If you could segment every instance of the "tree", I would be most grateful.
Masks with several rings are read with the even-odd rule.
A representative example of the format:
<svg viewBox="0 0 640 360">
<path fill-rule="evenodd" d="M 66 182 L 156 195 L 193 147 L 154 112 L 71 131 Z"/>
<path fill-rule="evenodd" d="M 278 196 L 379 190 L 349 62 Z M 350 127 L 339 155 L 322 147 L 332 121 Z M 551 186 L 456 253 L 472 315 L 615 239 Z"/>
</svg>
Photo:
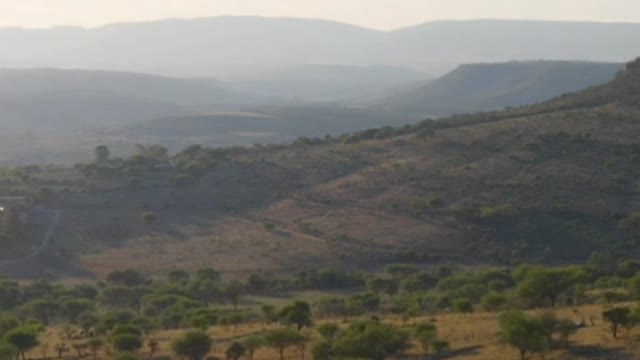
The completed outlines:
<svg viewBox="0 0 640 360">
<path fill-rule="evenodd" d="M 279 317 L 286 323 L 295 324 L 299 332 L 303 327 L 312 327 L 313 323 L 310 304 L 302 301 L 295 301 L 294 303 L 283 308 L 279 313 Z"/>
<path fill-rule="evenodd" d="M 188 286 L 187 291 L 191 294 L 202 303 L 203 306 L 207 307 L 209 303 L 214 301 L 220 299 L 222 293 L 219 287 L 218 281 L 211 278 L 207 278 L 201 277 L 199 273 L 194 280 L 192 280 Z"/>
<path fill-rule="evenodd" d="M 265 338 L 258 336 L 254 335 L 248 337 L 242 341 L 242 344 L 246 350 L 247 357 L 249 360 L 253 360 L 256 351 L 260 348 L 266 345 Z"/>
<path fill-rule="evenodd" d="M 501 313 L 499 317 L 500 333 L 500 340 L 505 344 L 516 348 L 519 352 L 521 360 L 525 360 L 528 353 L 532 353 L 541 352 L 546 349 L 548 345 L 544 333 L 543 327 L 539 319 L 528 316 L 521 311 L 512 310 Z"/>
<path fill-rule="evenodd" d="M 464 299 L 459 299 L 454 302 L 454 308 L 457 312 L 465 314 L 469 314 L 473 312 L 473 305 L 469 299 L 463 298 Z"/>
<path fill-rule="evenodd" d="M 93 309 L 93 303 L 90 299 L 74 298 L 70 298 L 63 300 L 61 306 L 63 315 L 65 316 L 70 323 L 75 324 L 78 320 L 81 315 L 88 312 Z"/>
<path fill-rule="evenodd" d="M 102 290 L 98 298 L 98 301 L 105 306 L 113 308 L 122 308 L 126 309 L 139 310 L 140 304 L 140 294 L 133 288 L 121 285 L 113 285 L 107 287 Z"/>
<path fill-rule="evenodd" d="M 135 352 L 143 346 L 143 342 L 142 338 L 138 335 L 127 333 L 123 333 L 112 336 L 112 343 L 114 348 L 119 352 Z"/>
<path fill-rule="evenodd" d="M 432 345 L 438 338 L 438 333 L 437 328 L 434 324 L 430 323 L 426 323 L 417 326 L 414 330 L 413 336 L 420 344 L 426 357 L 429 353 Z"/>
<path fill-rule="evenodd" d="M 22 360 L 26 360 L 26 352 L 34 348 L 38 345 L 38 336 L 40 329 L 34 326 L 23 326 L 14 329 L 5 334 L 4 338 L 5 342 L 14 346 L 18 350 L 18 354 L 21 356 Z"/>
<path fill-rule="evenodd" d="M 175 339 L 171 345 L 172 350 L 176 355 L 184 357 L 190 360 L 201 360 L 208 354 L 212 346 L 212 340 L 207 333 L 200 331 L 188 331 L 183 335 Z"/>
<path fill-rule="evenodd" d="M 602 312 L 602 317 L 605 321 L 610 323 L 612 334 L 614 338 L 617 338 L 618 330 L 620 326 L 624 326 L 629 324 L 632 320 L 631 315 L 631 309 L 627 307 L 616 307 Z"/>
<path fill-rule="evenodd" d="M 385 293 L 389 295 L 394 295 L 396 292 L 397 294 L 398 286 L 397 282 L 391 279 L 386 279 L 375 277 L 369 277 L 366 281 L 366 289 L 370 292 L 376 294 Z"/>
<path fill-rule="evenodd" d="M 312 352 L 314 360 L 329 360 L 333 359 L 334 354 L 332 345 L 326 341 L 322 341 L 315 344 L 312 349 Z"/>
<path fill-rule="evenodd" d="M 338 337 L 341 331 L 340 327 L 337 324 L 333 323 L 324 323 L 317 328 L 317 332 L 323 337 L 325 341 L 329 343 L 333 343 Z"/>
<path fill-rule="evenodd" d="M 91 312 L 85 312 L 81 314 L 77 317 L 77 322 L 84 332 L 87 333 L 89 332 L 91 328 L 95 327 L 99 322 L 100 318 L 98 314 L 90 311 Z"/>
<path fill-rule="evenodd" d="M 154 212 L 148 211 L 142 214 L 142 218 L 145 223 L 147 224 L 151 224 L 155 223 L 158 219 L 158 215 Z"/>
<path fill-rule="evenodd" d="M 274 306 L 269 304 L 264 304 L 261 306 L 261 310 L 263 317 L 265 323 L 270 324 L 278 320 L 278 315 Z"/>
<path fill-rule="evenodd" d="M 559 321 L 553 311 L 546 311 L 538 316 L 547 344 L 550 345 L 552 344 L 552 337 L 556 330 L 557 325 Z"/>
<path fill-rule="evenodd" d="M 266 343 L 278 351 L 280 358 L 280 360 L 284 360 L 284 353 L 286 349 L 292 346 L 295 346 L 301 342 L 306 340 L 304 336 L 300 334 L 300 333 L 290 329 L 285 328 L 283 329 L 279 329 L 273 330 L 267 333 L 264 337 Z"/>
<path fill-rule="evenodd" d="M 482 302 L 483 308 L 487 311 L 496 311 L 503 307 L 508 301 L 506 295 L 492 291 L 487 294 L 482 298 Z"/>
<path fill-rule="evenodd" d="M 54 349 L 56 351 L 58 358 L 58 359 L 62 359 L 65 353 L 69 352 L 70 350 L 66 343 L 62 342 L 60 343 L 55 344 Z"/>
<path fill-rule="evenodd" d="M 628 280 L 626 286 L 630 294 L 633 298 L 637 300 L 640 299 L 640 274 L 637 274 Z"/>
<path fill-rule="evenodd" d="M 518 293 L 523 298 L 538 302 L 547 301 L 554 308 L 558 297 L 575 285 L 583 281 L 586 275 L 583 270 L 576 268 L 555 268 L 535 267 L 528 270 L 524 276 L 518 287 Z"/>
<path fill-rule="evenodd" d="M 159 342 L 159 341 L 153 338 L 149 338 L 146 344 L 148 349 L 149 349 L 149 357 L 152 358 L 153 358 L 154 354 L 158 351 L 160 343 Z"/>
<path fill-rule="evenodd" d="M 20 326 L 20 323 L 18 319 L 13 317 L 5 316 L 1 316 L 0 319 L 0 338 L 4 337 L 5 334 L 10 331 Z"/>
<path fill-rule="evenodd" d="M 243 290 L 243 285 L 239 281 L 235 280 L 227 284 L 224 288 L 223 292 L 225 296 L 233 305 L 234 309 L 237 309 L 239 298 Z"/>
<path fill-rule="evenodd" d="M 246 349 L 242 343 L 237 342 L 233 342 L 225 352 L 226 358 L 228 360 L 239 360 L 246 353 Z"/>
<path fill-rule="evenodd" d="M 375 360 L 383 360 L 403 352 L 408 347 L 408 335 L 404 332 L 393 327 L 382 323 L 378 321 L 370 320 L 371 321 L 358 322 L 352 323 L 347 331 L 341 334 L 334 344 L 334 352 L 338 357 L 349 358 L 363 358 Z"/>
<path fill-rule="evenodd" d="M 15 359 L 17 354 L 18 354 L 18 349 L 13 345 L 8 343 L 4 343 L 0 342 L 0 360 L 13 360 Z"/>
<path fill-rule="evenodd" d="M 102 163 L 107 162 L 110 156 L 110 151 L 108 147 L 104 145 L 98 145 L 94 150 L 95 162 L 98 163 Z"/>
<path fill-rule="evenodd" d="M 102 339 L 98 338 L 92 338 L 87 341 L 88 348 L 91 353 L 94 360 L 96 360 L 98 356 L 98 353 L 103 346 L 104 345 Z"/>
<path fill-rule="evenodd" d="M 24 305 L 24 309 L 32 316 L 40 321 L 44 326 L 48 326 L 51 318 L 55 316 L 59 313 L 60 308 L 59 304 L 54 301 L 50 299 L 35 299 Z"/>
<path fill-rule="evenodd" d="M 142 337 L 143 333 L 143 331 L 139 328 L 135 326 L 127 324 L 119 324 L 121 325 L 116 325 L 111 332 L 112 336 L 123 335 L 133 335 L 138 337 Z"/>
<path fill-rule="evenodd" d="M 574 322 L 567 319 L 563 319 L 558 322 L 556 326 L 556 330 L 559 335 L 561 345 L 566 349 L 569 345 L 569 337 L 573 334 L 577 332 L 578 328 Z"/>
</svg>

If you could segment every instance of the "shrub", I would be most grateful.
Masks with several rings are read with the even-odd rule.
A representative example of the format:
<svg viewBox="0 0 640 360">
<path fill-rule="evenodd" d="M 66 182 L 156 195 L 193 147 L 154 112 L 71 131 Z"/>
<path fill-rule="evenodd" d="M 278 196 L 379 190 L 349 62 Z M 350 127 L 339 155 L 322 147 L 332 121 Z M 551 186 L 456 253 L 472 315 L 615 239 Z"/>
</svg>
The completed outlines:
<svg viewBox="0 0 640 360">
<path fill-rule="evenodd" d="M 176 355 L 184 357 L 190 360 L 201 360 L 208 354 L 212 346 L 212 341 L 210 337 L 207 333 L 200 331 L 190 331 L 175 339 L 172 344 L 171 347 L 173 351 Z"/>
<path fill-rule="evenodd" d="M 142 216 L 144 222 L 148 224 L 151 224 L 156 222 L 158 218 L 157 214 L 153 212 L 144 212 Z"/>
<path fill-rule="evenodd" d="M 116 335 L 112 337 L 112 341 L 114 348 L 119 352 L 135 352 L 143 346 L 143 341 L 140 336 L 128 333 L 123 333 L 125 334 Z"/>
<path fill-rule="evenodd" d="M 353 323 L 336 341 L 334 347 L 335 354 L 339 357 L 348 358 L 363 358 L 375 360 L 382 360 L 402 353 L 408 345 L 408 336 L 405 332 L 383 323 L 371 320 L 369 321 Z"/>
</svg>

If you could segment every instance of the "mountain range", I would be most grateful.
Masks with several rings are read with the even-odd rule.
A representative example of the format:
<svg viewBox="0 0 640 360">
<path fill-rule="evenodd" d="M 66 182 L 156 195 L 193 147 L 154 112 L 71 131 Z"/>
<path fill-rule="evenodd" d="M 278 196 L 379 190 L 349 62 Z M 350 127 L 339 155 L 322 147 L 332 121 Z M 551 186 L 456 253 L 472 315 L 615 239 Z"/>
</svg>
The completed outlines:
<svg viewBox="0 0 640 360">
<path fill-rule="evenodd" d="M 464 63 L 547 59 L 621 62 L 640 54 L 640 46 L 628 41 L 640 35 L 640 24 L 485 20 L 432 22 L 388 32 L 369 29 L 330 21 L 286 18 L 232 17 L 217 17 L 189 20 L 168 20 L 144 23 L 115 24 L 91 29 L 64 27 L 44 29 L 0 28 L 0 41 L 3 45 L 3 52 L 0 56 L 0 67 L 45 67 L 97 69 L 140 72 L 185 77 L 239 78 L 293 66 L 311 65 L 390 66 L 405 67 L 436 76 Z"/>
</svg>

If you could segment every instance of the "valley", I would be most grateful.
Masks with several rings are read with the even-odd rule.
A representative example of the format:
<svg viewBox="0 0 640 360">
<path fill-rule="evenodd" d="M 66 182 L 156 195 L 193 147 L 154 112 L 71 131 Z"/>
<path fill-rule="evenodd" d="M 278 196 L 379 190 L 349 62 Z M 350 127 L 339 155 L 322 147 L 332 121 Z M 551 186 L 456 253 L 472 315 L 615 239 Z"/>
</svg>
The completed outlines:
<svg viewBox="0 0 640 360">
<path fill-rule="evenodd" d="M 610 22 L 620 10 L 627 19 L 640 9 L 629 0 L 575 5 L 555 0 L 550 12 L 542 1 L 506 5 L 493 0 L 430 3 L 410 0 L 355 6 L 356 0 L 296 3 L 285 0 L 237 1 L 227 17 L 224 2 L 139 2 L 125 6 L 116 2 L 15 3 L 3 8 L 0 0 L 0 277 L 0 360 L 419 360 L 632 360 L 640 355 L 640 71 L 639 22 Z M 60 27 L 5 27 L 4 23 L 46 24 L 65 15 Z M 361 24 L 388 23 L 377 29 L 337 21 L 346 17 Z M 172 18 L 189 10 L 198 17 Z M 498 20 L 480 18 L 491 12 Z M 343 15 L 327 16 L 338 8 Z"/>
</svg>

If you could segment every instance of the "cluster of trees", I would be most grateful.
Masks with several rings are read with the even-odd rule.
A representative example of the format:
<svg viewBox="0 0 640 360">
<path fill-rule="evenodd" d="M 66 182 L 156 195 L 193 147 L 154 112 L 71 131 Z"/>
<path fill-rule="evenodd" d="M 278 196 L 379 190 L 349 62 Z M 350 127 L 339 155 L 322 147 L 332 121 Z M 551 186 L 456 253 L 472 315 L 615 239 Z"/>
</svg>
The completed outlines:
<svg viewBox="0 0 640 360">
<path fill-rule="evenodd" d="M 76 164 L 75 168 L 81 172 L 87 177 L 128 177 L 130 185 L 137 185 L 140 181 L 140 176 L 160 171 L 170 171 L 169 184 L 178 186 L 189 184 L 222 161 L 231 150 L 221 149 L 205 148 L 199 145 L 191 145 L 175 155 L 170 155 L 166 147 L 157 145 L 144 146 L 136 145 L 136 152 L 128 158 L 113 157 L 109 148 L 104 145 L 99 145 L 94 150 L 94 162 Z"/>
<path fill-rule="evenodd" d="M 509 310 L 501 313 L 498 318 L 500 329 L 500 340 L 505 344 L 513 347 L 517 349 L 520 355 L 521 360 L 524 360 L 529 353 L 540 353 L 552 347 L 569 347 L 569 337 L 578 330 L 578 325 L 573 321 L 566 319 L 558 319 L 553 312 L 546 312 L 540 315 L 529 315 L 520 310 Z"/>
<path fill-rule="evenodd" d="M 401 351 L 412 336 L 426 351 L 442 352 L 448 344 L 438 339 L 434 323 L 422 324 L 413 329 L 400 329 L 374 320 L 338 326 L 323 324 L 319 319 L 358 316 L 376 317 L 385 314 L 398 314 L 408 319 L 442 311 L 449 311 L 469 314 L 480 309 L 500 313 L 501 338 L 524 354 L 540 351 L 556 346 L 568 346 L 568 338 L 576 329 L 575 323 L 548 315 L 534 316 L 509 309 L 553 308 L 560 305 L 578 305 L 597 302 L 611 304 L 640 298 L 640 260 L 614 261 L 604 256 L 594 256 L 586 266 L 546 267 L 538 265 L 523 265 L 513 269 L 490 269 L 467 272 L 443 264 L 424 270 L 410 264 L 393 264 L 386 267 L 384 273 L 372 275 L 330 269 L 302 272 L 289 279 L 278 279 L 254 273 L 244 282 L 224 280 L 215 269 L 204 268 L 191 273 L 178 270 L 170 272 L 166 278 L 153 281 L 142 274 L 132 270 L 114 271 L 96 285 L 63 286 L 44 281 L 23 284 L 0 277 L 0 337 L 0 350 L 20 355 L 34 346 L 44 330 L 51 325 L 65 326 L 65 336 L 56 346 L 56 351 L 62 354 L 72 349 L 79 354 L 89 354 L 100 349 L 116 354 L 134 352 L 146 347 L 149 353 L 156 351 L 157 345 L 151 334 L 158 329 L 198 329 L 200 335 L 189 333 L 194 339 L 202 339 L 201 333 L 212 326 L 223 326 L 232 334 L 240 324 L 247 322 L 285 325 L 273 334 L 235 343 L 229 350 L 230 358 L 252 354 L 261 346 L 270 346 L 282 353 L 288 348 L 301 349 L 310 343 L 309 328 L 320 322 L 316 329 L 324 339 L 312 346 L 319 359 L 354 357 L 356 352 L 372 351 L 360 357 L 377 358 L 387 351 Z M 351 295 L 326 297 L 311 303 L 297 301 L 280 309 L 264 304 L 259 310 L 240 306 L 243 294 L 277 294 L 279 289 L 284 293 L 290 289 L 361 289 Z M 617 336 L 619 328 L 631 329 L 640 323 L 640 311 L 634 308 L 618 307 L 606 311 L 601 317 L 612 325 L 612 336 Z M 356 350 L 361 339 L 370 337 L 382 345 L 382 338 L 392 341 L 379 351 L 371 344 Z M 66 345 L 74 336 L 88 339 L 70 348 Z"/>
</svg>

